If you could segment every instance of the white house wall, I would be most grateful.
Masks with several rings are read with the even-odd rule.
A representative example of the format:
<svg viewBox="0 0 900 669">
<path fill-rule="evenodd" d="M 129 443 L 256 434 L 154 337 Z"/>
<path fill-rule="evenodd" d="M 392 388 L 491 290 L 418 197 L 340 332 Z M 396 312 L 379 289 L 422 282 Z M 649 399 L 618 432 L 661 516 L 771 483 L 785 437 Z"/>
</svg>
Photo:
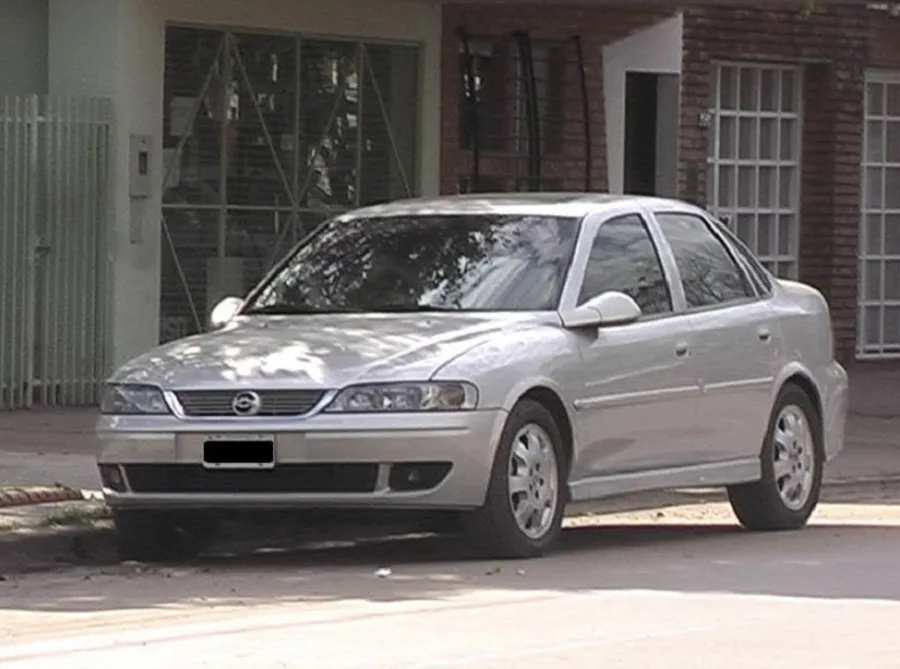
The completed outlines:
<svg viewBox="0 0 900 669">
<path fill-rule="evenodd" d="M 0 0 L 0 94 L 11 94 L 16 95 L 45 93 L 47 86 L 47 0 Z"/>
<path fill-rule="evenodd" d="M 622 193 L 624 186 L 625 111 L 626 89 L 626 73 L 637 72 L 680 75 L 682 66 L 683 38 L 683 15 L 679 14 L 603 48 L 603 74 L 607 156 L 608 188 L 611 193 Z"/>
<path fill-rule="evenodd" d="M 48 80 L 50 93 L 105 96 L 113 100 L 117 119 L 113 153 L 112 214 L 116 229 L 109 249 L 113 278 L 112 319 L 113 363 L 120 363 L 154 346 L 158 338 L 162 159 L 163 88 L 166 24 L 186 24 L 293 32 L 317 36 L 358 37 L 419 44 L 423 49 L 419 168 L 418 180 L 423 194 L 437 194 L 439 186 L 441 9 L 438 3 L 409 2 L 405 0 L 167 0 L 48 0 Z M 134 134 L 149 136 L 152 151 L 150 161 L 152 187 L 148 199 L 132 199 L 128 193 L 129 137 Z"/>
</svg>

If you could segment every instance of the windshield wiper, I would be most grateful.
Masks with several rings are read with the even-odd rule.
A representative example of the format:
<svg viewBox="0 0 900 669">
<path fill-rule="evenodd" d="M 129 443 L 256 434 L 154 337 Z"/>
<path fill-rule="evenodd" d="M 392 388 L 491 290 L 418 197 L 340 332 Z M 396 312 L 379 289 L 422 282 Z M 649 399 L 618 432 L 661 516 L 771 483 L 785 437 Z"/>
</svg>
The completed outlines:
<svg viewBox="0 0 900 669">
<path fill-rule="evenodd" d="M 275 304 L 245 309 L 241 315 L 310 315 L 325 314 L 348 313 L 356 313 L 357 310 L 334 308 L 336 309 L 318 309 L 304 306 L 280 304 Z"/>
<path fill-rule="evenodd" d="M 459 308 L 430 305 L 384 305 L 375 307 L 370 310 L 376 313 L 399 313 L 442 312 L 459 312 L 464 310 Z"/>
</svg>

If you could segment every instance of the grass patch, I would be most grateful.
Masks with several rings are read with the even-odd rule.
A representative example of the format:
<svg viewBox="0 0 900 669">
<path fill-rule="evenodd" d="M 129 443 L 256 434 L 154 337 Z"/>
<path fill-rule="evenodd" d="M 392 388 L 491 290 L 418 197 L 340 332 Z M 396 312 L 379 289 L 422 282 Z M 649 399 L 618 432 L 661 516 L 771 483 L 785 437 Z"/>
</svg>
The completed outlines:
<svg viewBox="0 0 900 669">
<path fill-rule="evenodd" d="M 90 525 L 97 521 L 105 520 L 111 517 L 110 510 L 105 504 L 98 502 L 82 502 L 62 505 L 46 513 L 37 524 L 41 527 L 65 527 Z"/>
</svg>

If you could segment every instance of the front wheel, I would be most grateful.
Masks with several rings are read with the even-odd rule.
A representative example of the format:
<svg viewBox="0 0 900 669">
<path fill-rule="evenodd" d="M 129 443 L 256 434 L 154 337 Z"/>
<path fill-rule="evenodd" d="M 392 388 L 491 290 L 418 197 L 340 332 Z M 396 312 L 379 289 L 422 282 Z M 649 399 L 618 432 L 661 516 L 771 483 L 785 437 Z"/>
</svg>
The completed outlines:
<svg viewBox="0 0 900 669">
<path fill-rule="evenodd" d="M 746 528 L 757 531 L 792 530 L 804 527 L 818 504 L 824 468 L 824 452 L 821 420 L 812 401 L 804 390 L 793 384 L 787 384 L 775 404 L 761 454 L 761 479 L 757 482 L 728 487 L 729 500 L 738 519 Z"/>
<path fill-rule="evenodd" d="M 567 463 L 560 431 L 550 412 L 537 402 L 525 399 L 514 407 L 509 416 L 496 453 L 485 504 L 478 510 L 469 514 L 464 520 L 467 533 L 490 558 L 525 558 L 536 557 L 549 551 L 557 541 L 561 532 L 565 501 Z"/>
</svg>

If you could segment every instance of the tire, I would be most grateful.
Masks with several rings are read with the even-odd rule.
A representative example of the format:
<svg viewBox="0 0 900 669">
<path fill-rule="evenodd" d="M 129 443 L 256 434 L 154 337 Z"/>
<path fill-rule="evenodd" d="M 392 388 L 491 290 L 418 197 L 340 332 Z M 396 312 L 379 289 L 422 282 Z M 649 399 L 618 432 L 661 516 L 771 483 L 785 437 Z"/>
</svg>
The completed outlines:
<svg viewBox="0 0 900 669">
<path fill-rule="evenodd" d="M 115 510 L 113 514 L 113 520 L 119 536 L 119 550 L 121 559 L 152 562 L 196 557 L 209 547 L 216 535 L 216 524 L 196 516 L 181 513 L 140 510 Z"/>
<path fill-rule="evenodd" d="M 732 509 L 742 525 L 751 531 L 778 531 L 799 529 L 805 526 L 819 502 L 825 458 L 823 442 L 822 421 L 809 395 L 799 387 L 789 382 L 782 390 L 774 406 L 761 452 L 761 477 L 759 481 L 728 487 L 728 496 Z M 805 422 L 807 439 L 787 422 L 790 416 L 802 417 Z M 796 491 L 798 482 L 803 482 L 803 494 L 790 495 L 787 491 Z M 787 441 L 786 447 L 775 445 Z M 781 465 L 776 469 L 776 456 Z M 802 451 L 793 451 L 797 444 Z"/>
<path fill-rule="evenodd" d="M 560 536 L 567 497 L 567 480 L 568 464 L 559 428 L 549 411 L 540 404 L 531 400 L 523 400 L 514 407 L 507 420 L 497 449 L 484 505 L 479 509 L 466 515 L 463 519 L 464 530 L 481 557 L 496 559 L 531 558 L 541 556 L 553 548 Z M 545 442 L 542 447 L 530 452 L 544 452 L 544 461 L 537 464 L 543 468 L 529 473 L 525 471 L 526 462 L 519 457 L 513 464 L 513 452 L 525 431 L 537 436 L 538 443 Z M 533 507 L 535 502 L 547 509 L 540 523 L 538 513 L 531 514 L 533 534 L 522 528 L 516 518 L 513 505 L 526 503 L 526 498 Z M 515 494 L 515 499 L 510 493 L 511 475 L 520 471 L 525 489 Z"/>
</svg>

